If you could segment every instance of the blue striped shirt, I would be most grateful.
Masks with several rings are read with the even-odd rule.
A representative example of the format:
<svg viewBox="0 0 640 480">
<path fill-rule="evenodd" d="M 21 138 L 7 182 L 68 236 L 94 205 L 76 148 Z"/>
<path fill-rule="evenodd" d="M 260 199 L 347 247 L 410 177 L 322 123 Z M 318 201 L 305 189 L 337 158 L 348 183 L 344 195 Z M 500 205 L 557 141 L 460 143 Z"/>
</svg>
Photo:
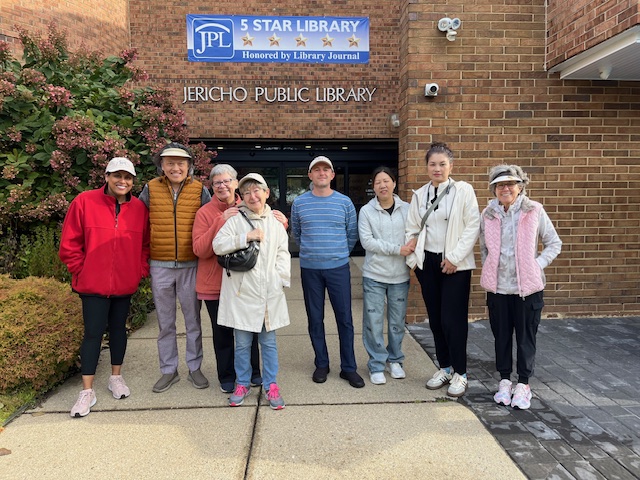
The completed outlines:
<svg viewBox="0 0 640 480">
<path fill-rule="evenodd" d="M 318 269 L 327 269 L 336 268 L 348 263 L 350 253 L 358 240 L 357 216 L 354 205 L 350 198 L 338 192 L 334 191 L 330 196 L 324 197 L 316 196 L 311 192 L 306 192 L 295 199 L 292 206 L 291 215 L 291 225 L 293 237 L 300 249 L 300 264 L 301 268 Z"/>
</svg>

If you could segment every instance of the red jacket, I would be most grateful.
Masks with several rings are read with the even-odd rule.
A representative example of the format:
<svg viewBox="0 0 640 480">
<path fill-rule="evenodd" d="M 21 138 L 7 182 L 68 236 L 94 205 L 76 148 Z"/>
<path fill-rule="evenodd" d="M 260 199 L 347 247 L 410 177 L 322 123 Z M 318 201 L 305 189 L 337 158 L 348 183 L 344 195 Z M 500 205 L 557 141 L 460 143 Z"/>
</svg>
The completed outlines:
<svg viewBox="0 0 640 480">
<path fill-rule="evenodd" d="M 148 211 L 144 203 L 132 196 L 129 201 L 121 204 L 119 213 L 116 217 L 116 198 L 105 193 L 105 187 L 81 193 L 72 201 L 64 221 L 59 253 L 60 258 L 72 274 L 72 287 L 77 293 L 104 296 L 129 296 L 136 292 L 141 278 L 149 275 L 149 232 Z"/>
<path fill-rule="evenodd" d="M 196 282 L 196 292 L 207 299 L 214 299 L 211 297 L 219 297 L 222 280 L 223 269 L 217 262 L 217 258 L 213 251 L 212 241 L 225 222 L 223 215 L 225 210 L 240 203 L 240 198 L 236 193 L 236 204 L 230 205 L 222 202 L 214 195 L 209 203 L 202 206 L 196 214 L 193 226 L 192 237 L 192 248 L 198 259 L 198 264 Z"/>
</svg>

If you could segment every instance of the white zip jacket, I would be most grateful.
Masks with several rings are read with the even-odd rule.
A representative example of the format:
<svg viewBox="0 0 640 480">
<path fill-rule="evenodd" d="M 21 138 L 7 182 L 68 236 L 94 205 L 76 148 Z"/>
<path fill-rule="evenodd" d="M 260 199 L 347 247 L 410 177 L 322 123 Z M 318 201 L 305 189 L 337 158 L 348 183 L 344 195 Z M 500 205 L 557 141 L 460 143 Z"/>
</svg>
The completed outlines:
<svg viewBox="0 0 640 480">
<path fill-rule="evenodd" d="M 452 188 L 447 195 L 453 196 L 453 205 L 448 220 L 445 241 L 444 257 L 456 266 L 458 271 L 469 270 L 476 268 L 473 249 L 479 235 L 480 215 L 477 199 L 471 185 L 463 181 L 455 181 L 451 179 Z M 431 182 L 414 192 L 410 205 L 406 227 L 406 241 L 417 237 L 417 244 L 414 252 L 406 257 L 406 263 L 412 269 L 416 267 L 423 269 L 424 253 L 429 248 L 426 244 L 426 228 L 421 229 L 422 219 L 427 210 L 428 190 Z"/>
<path fill-rule="evenodd" d="M 391 215 L 381 206 L 377 198 L 373 198 L 360 209 L 358 223 L 359 239 L 365 251 L 365 259 L 363 267 L 363 276 L 382 283 L 395 284 L 407 282 L 410 277 L 410 271 L 405 262 L 405 257 L 400 255 L 400 249 L 405 243 L 405 227 L 409 204 L 394 194 L 394 209 Z"/>
<path fill-rule="evenodd" d="M 224 326 L 251 332 L 260 332 L 264 323 L 267 332 L 289 325 L 290 321 L 283 287 L 289 287 L 291 278 L 291 258 L 288 249 L 288 236 L 282 224 L 275 219 L 268 204 L 261 216 L 255 214 L 242 203 L 239 207 L 245 212 L 256 228 L 261 228 L 265 232 L 264 240 L 260 242 L 260 250 L 255 268 L 245 272 L 230 271 L 230 276 L 223 272 L 218 315 L 218 324 Z M 213 249 L 216 255 L 223 255 L 247 247 L 246 234 L 251 231 L 251 225 L 239 214 L 228 219 L 212 242 Z"/>
</svg>

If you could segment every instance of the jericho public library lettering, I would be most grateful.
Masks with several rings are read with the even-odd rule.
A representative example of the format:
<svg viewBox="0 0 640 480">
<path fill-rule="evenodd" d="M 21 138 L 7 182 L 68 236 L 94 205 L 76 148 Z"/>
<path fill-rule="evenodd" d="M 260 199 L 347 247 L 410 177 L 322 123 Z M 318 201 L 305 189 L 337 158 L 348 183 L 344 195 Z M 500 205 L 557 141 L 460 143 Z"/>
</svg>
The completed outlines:
<svg viewBox="0 0 640 480">
<path fill-rule="evenodd" d="M 308 102 L 312 100 L 316 102 L 371 102 L 377 88 L 361 87 L 344 88 L 340 87 L 265 87 L 257 86 L 253 88 L 213 86 L 209 87 L 197 86 L 184 86 L 183 104 L 189 102 L 243 102 L 249 100 L 257 102 L 263 101 L 268 103 L 281 102 Z"/>
</svg>

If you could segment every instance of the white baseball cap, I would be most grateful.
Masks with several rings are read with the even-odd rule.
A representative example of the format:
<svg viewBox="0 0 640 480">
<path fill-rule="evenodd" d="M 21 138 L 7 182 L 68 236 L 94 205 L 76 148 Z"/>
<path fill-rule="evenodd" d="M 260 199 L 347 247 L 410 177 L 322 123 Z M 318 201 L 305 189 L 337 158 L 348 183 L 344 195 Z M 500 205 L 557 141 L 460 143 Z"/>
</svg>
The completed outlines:
<svg viewBox="0 0 640 480">
<path fill-rule="evenodd" d="M 314 158 L 310 164 L 309 167 L 308 171 L 311 172 L 312 168 L 316 165 L 320 163 L 323 163 L 328 164 L 332 171 L 334 171 L 334 169 L 331 161 L 325 156 L 319 156 L 315 158 Z"/>
<path fill-rule="evenodd" d="M 110 173 L 120 171 L 124 171 L 129 173 L 134 176 L 136 176 L 136 172 L 133 163 L 128 159 L 124 157 L 116 157 L 110 160 L 106 168 L 105 173 Z"/>
</svg>

